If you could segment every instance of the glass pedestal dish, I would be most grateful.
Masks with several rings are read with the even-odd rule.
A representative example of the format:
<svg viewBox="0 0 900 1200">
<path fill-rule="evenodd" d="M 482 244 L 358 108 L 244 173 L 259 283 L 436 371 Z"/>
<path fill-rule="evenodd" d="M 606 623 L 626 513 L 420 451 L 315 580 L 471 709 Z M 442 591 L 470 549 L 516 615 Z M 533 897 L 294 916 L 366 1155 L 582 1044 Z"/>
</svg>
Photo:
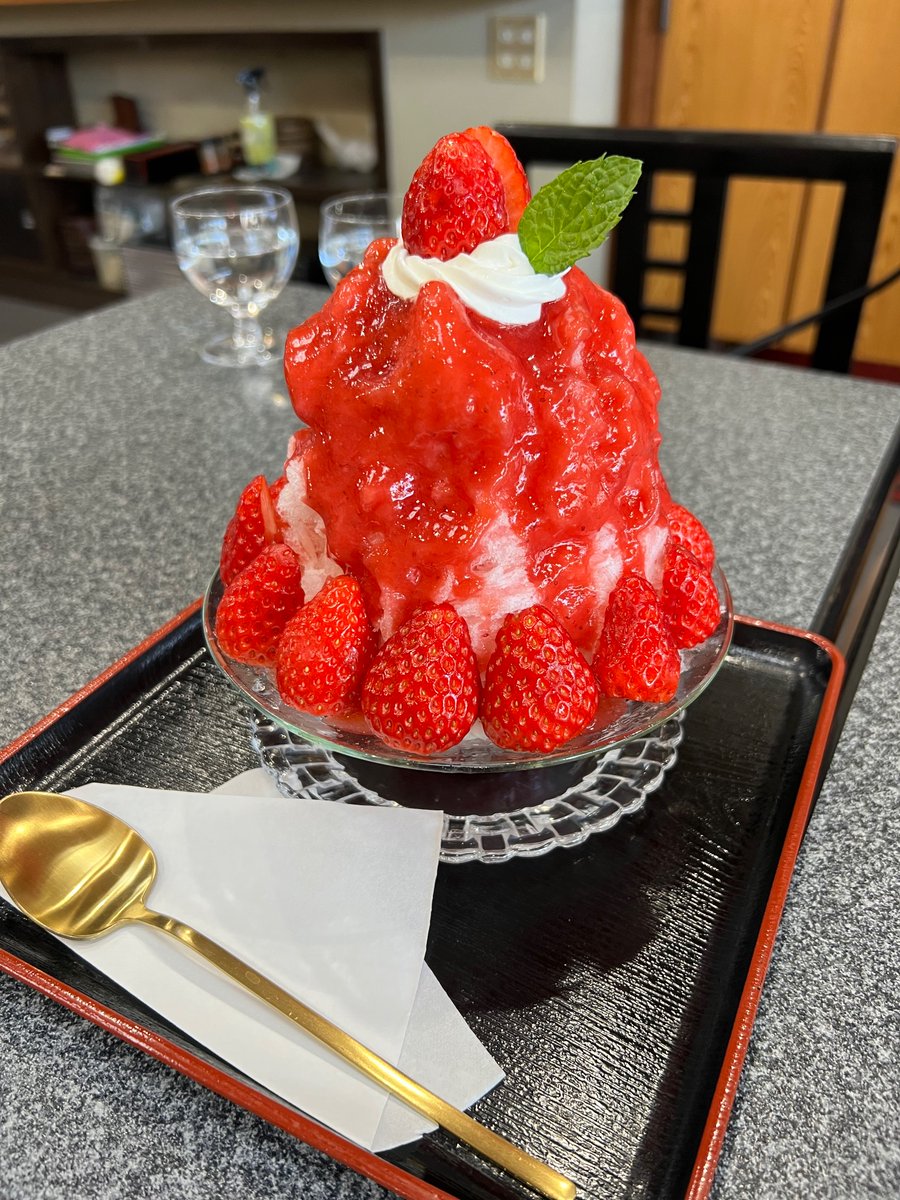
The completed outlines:
<svg viewBox="0 0 900 1200">
<path fill-rule="evenodd" d="M 710 683 L 727 655 L 734 625 L 731 598 L 723 573 L 714 568 L 721 609 L 718 628 L 702 645 L 682 652 L 682 672 L 676 697 L 663 705 L 602 698 L 592 728 L 547 755 L 506 751 L 491 743 L 477 723 L 460 745 L 430 757 L 411 755 L 385 745 L 360 719 L 347 722 L 305 714 L 284 704 L 276 689 L 273 671 L 236 662 L 223 652 L 215 636 L 215 616 L 224 588 L 216 573 L 204 600 L 204 634 L 213 660 L 251 705 L 251 741 L 282 793 L 330 801 L 430 808 L 444 812 L 441 858 L 448 862 L 499 862 L 581 844 L 591 834 L 612 828 L 624 814 L 637 812 L 674 763 L 683 733 L 684 711 Z"/>
</svg>

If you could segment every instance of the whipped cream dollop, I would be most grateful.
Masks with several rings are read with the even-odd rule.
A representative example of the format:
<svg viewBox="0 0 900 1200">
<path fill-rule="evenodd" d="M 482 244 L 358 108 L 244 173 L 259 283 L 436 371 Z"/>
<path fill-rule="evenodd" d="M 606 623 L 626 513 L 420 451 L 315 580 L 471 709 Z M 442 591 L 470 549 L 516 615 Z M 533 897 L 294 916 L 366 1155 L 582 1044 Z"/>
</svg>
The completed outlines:
<svg viewBox="0 0 900 1200">
<path fill-rule="evenodd" d="M 462 253 L 447 261 L 410 254 L 400 240 L 392 247 L 382 264 L 383 277 L 389 290 L 401 299 L 415 299 L 423 284 L 439 279 L 451 286 L 465 305 L 486 318 L 508 325 L 526 325 L 539 319 L 543 303 L 559 299 L 565 294 L 564 272 L 557 275 L 547 275 L 536 272 L 521 247 L 517 234 L 510 233 L 480 244 L 470 253 Z"/>
</svg>

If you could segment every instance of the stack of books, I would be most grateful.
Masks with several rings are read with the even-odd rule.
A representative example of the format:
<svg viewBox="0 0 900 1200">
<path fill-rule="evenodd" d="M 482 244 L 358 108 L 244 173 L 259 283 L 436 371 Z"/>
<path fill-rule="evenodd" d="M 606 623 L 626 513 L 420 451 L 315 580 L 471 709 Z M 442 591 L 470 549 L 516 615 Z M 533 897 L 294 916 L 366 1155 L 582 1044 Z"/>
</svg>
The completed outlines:
<svg viewBox="0 0 900 1200">
<path fill-rule="evenodd" d="M 64 139 L 51 145 L 51 163 L 47 173 L 93 176 L 97 163 L 104 159 L 120 157 L 157 148 L 165 144 L 165 135 L 153 133 L 128 131 L 104 125 L 98 125 L 90 128 L 75 131 Z"/>
</svg>

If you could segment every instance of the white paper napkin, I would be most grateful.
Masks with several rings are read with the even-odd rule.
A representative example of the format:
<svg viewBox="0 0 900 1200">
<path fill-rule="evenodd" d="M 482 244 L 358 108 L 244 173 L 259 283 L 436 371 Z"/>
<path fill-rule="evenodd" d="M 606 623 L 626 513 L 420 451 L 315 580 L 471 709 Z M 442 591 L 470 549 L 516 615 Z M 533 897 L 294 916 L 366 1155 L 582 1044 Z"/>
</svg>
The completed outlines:
<svg viewBox="0 0 900 1200">
<path fill-rule="evenodd" d="M 427 965 L 423 963 L 419 984 L 399 1060 L 396 1065 L 407 1074 L 458 1108 L 467 1108 L 501 1081 L 505 1074 L 474 1034 Z M 370 1148 L 378 1153 L 409 1142 L 435 1127 L 395 1098 L 388 1097 L 377 1133 Z M 261 767 L 242 773 L 216 788 L 213 792 L 275 798 L 281 798 L 273 777 Z"/>
<path fill-rule="evenodd" d="M 501 1074 L 423 964 L 440 839 L 441 815 L 410 810 L 342 806 L 267 795 L 258 776 L 255 795 L 181 793 L 95 784 L 72 790 L 132 824 L 154 849 L 159 866 L 149 905 L 198 928 L 451 1102 L 463 1108 L 500 1080 Z M 167 936 L 144 926 L 131 926 L 94 941 L 66 941 L 68 946 L 202 1044 L 280 1097 L 364 1147 L 380 1150 L 411 1140 L 432 1126 L 359 1075 L 285 1019 Z"/>
</svg>

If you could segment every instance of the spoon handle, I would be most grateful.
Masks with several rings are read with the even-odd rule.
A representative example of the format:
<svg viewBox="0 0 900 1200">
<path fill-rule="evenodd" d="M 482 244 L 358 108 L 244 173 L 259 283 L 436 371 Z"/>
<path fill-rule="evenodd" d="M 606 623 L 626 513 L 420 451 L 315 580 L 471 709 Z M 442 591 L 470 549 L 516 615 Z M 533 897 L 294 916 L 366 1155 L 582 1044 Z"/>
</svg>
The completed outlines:
<svg viewBox="0 0 900 1200">
<path fill-rule="evenodd" d="M 504 1139 L 426 1089 L 327 1019 L 310 1008 L 203 934 L 175 919 L 146 909 L 133 918 L 167 933 L 188 946 L 207 961 L 284 1015 L 376 1083 L 422 1115 L 438 1124 L 488 1159 L 551 1200 L 574 1200 L 576 1189 L 572 1181 Z"/>
</svg>

